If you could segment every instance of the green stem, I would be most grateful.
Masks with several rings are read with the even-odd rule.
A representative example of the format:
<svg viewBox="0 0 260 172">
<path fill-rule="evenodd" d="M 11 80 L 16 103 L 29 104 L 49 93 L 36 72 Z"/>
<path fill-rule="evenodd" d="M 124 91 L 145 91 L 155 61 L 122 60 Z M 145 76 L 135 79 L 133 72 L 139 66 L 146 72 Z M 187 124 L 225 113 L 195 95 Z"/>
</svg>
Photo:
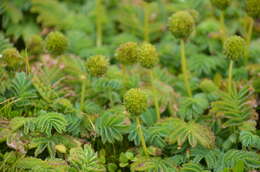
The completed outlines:
<svg viewBox="0 0 260 172">
<path fill-rule="evenodd" d="M 148 153 L 145 141 L 141 126 L 141 123 L 139 117 L 136 117 L 137 126 L 138 134 L 141 140 L 141 142 L 145 156 L 146 155 L 147 157 Z"/>
<path fill-rule="evenodd" d="M 231 92 L 232 88 L 232 72 L 233 64 L 233 60 L 231 60 L 229 66 L 228 79 L 228 91 Z"/>
<path fill-rule="evenodd" d="M 96 16 L 96 43 L 97 47 L 103 46 L 102 45 L 102 41 L 103 37 L 102 32 L 103 28 L 102 30 L 102 18 L 101 13 L 102 15 L 101 11 L 103 10 L 102 7 L 102 0 L 96 0 L 96 12 L 95 10 Z"/>
<path fill-rule="evenodd" d="M 144 40 L 145 42 L 149 42 L 149 12 L 148 3 L 144 3 Z"/>
<path fill-rule="evenodd" d="M 25 59 L 26 69 L 26 73 L 29 74 L 30 74 L 30 69 L 29 58 L 27 48 L 25 50 Z"/>
<path fill-rule="evenodd" d="M 157 120 L 160 120 L 160 114 L 159 103 L 157 93 L 156 87 L 155 89 L 154 85 L 154 81 L 153 83 L 154 79 L 153 72 L 154 71 L 150 70 L 150 74 L 151 86 L 153 95 L 155 108 L 156 112 Z"/>
<path fill-rule="evenodd" d="M 247 42 L 248 47 L 249 46 L 251 41 L 252 33 L 254 24 L 254 20 L 250 17 L 249 22 L 249 27 L 247 33 L 247 41 L 246 39 Z"/>
<path fill-rule="evenodd" d="M 81 89 L 80 100 L 80 110 L 82 111 L 84 106 L 85 98 L 86 83 L 86 78 L 84 77 L 82 77 Z"/>
<path fill-rule="evenodd" d="M 221 28 L 221 32 L 222 42 L 224 45 L 224 42 L 226 38 L 226 33 L 225 20 L 224 11 L 221 11 L 220 18 Z"/>
<path fill-rule="evenodd" d="M 189 76 L 189 71 L 187 66 L 187 62 L 185 54 L 185 44 L 183 39 L 181 39 L 181 66 L 184 79 L 184 82 L 187 93 L 191 98 L 192 96 L 192 92 L 190 87 Z"/>
</svg>

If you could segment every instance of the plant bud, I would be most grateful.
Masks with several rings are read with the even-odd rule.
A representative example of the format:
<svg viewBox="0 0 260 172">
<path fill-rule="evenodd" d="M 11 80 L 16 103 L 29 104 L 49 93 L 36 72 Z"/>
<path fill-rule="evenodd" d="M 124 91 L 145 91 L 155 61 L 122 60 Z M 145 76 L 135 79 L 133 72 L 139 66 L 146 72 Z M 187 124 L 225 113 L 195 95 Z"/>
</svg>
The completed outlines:
<svg viewBox="0 0 260 172">
<path fill-rule="evenodd" d="M 142 43 L 139 48 L 138 51 L 138 60 L 141 65 L 142 66 L 146 68 L 153 68 L 159 61 L 159 57 L 155 47 L 152 44 L 148 43 Z"/>
<path fill-rule="evenodd" d="M 67 49 L 68 45 L 68 41 L 67 38 L 61 33 L 56 31 L 54 32 L 49 33 L 46 39 L 46 49 L 51 53 L 55 55 L 60 55 Z"/>
<path fill-rule="evenodd" d="M 115 55 L 117 60 L 121 62 L 123 64 L 133 64 L 137 62 L 137 58 L 138 48 L 137 43 L 131 42 L 126 42 L 128 43 L 121 44 L 117 50 L 116 51 L 116 55 Z"/>
<path fill-rule="evenodd" d="M 239 36 L 232 36 L 225 40 L 224 45 L 224 52 L 225 56 L 231 59 L 232 60 L 237 60 L 237 59 L 245 57 L 246 53 L 246 43 L 244 39 Z"/>
<path fill-rule="evenodd" d="M 170 17 L 168 22 L 169 28 L 169 29 L 173 35 L 177 38 L 182 39 L 187 39 L 190 35 L 194 29 L 195 23 L 194 19 L 189 12 L 185 11 L 181 11 L 177 12 Z"/>
<path fill-rule="evenodd" d="M 92 75 L 96 77 L 99 77 L 105 74 L 108 68 L 109 64 L 108 60 L 105 56 L 101 55 L 94 55 L 96 56 L 92 56 L 87 59 L 86 63 L 87 69 L 90 73 Z"/>
<path fill-rule="evenodd" d="M 143 91 L 139 88 L 133 88 L 128 91 L 127 92 L 124 96 L 124 105 L 127 111 L 134 115 L 140 115 L 146 110 L 148 105 L 147 101 L 147 96 L 144 91 Z"/>
</svg>

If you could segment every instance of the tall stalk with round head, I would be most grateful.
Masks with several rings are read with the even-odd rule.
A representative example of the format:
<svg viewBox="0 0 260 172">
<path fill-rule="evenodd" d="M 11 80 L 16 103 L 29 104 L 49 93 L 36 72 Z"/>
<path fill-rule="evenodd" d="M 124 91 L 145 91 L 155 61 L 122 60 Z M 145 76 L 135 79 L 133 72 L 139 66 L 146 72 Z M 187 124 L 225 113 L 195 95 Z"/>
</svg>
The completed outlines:
<svg viewBox="0 0 260 172">
<path fill-rule="evenodd" d="M 154 66 L 158 64 L 159 60 L 159 56 L 156 49 L 152 44 L 144 42 L 144 43 L 141 44 L 138 49 L 138 60 L 141 66 L 149 70 L 150 75 L 151 87 L 153 92 L 154 104 L 156 112 L 157 118 L 159 121 L 160 117 L 160 113 L 158 97 L 157 95 L 158 95 L 157 91 L 154 85 L 154 75 L 152 69 Z"/>
<path fill-rule="evenodd" d="M 232 0 L 211 0 L 211 4 L 215 7 L 221 11 L 220 16 L 220 20 L 221 28 L 220 32 L 222 36 L 222 41 L 224 44 L 224 42 L 226 38 L 226 33 L 227 35 L 226 31 L 225 20 L 224 10 L 230 5 L 231 1 Z"/>
<path fill-rule="evenodd" d="M 187 64 L 187 61 L 185 53 L 185 39 L 186 41 L 194 29 L 195 23 L 194 19 L 190 14 L 189 12 L 185 11 L 179 11 L 174 14 L 169 18 L 169 22 L 168 24 L 170 32 L 177 38 L 180 39 L 180 43 L 181 61 L 181 66 L 184 79 L 184 82 L 187 93 L 190 96 L 192 96 L 192 92 L 190 87 L 189 76 L 189 72 Z"/>
<path fill-rule="evenodd" d="M 133 88 L 126 92 L 126 93 L 124 96 L 124 105 L 126 109 L 135 119 L 137 124 L 137 128 L 138 134 L 141 140 L 142 147 L 145 154 L 146 155 L 148 155 L 147 147 L 145 141 L 144 135 L 141 127 L 140 116 L 146 110 L 148 106 L 148 101 L 147 96 L 144 91 L 139 88 Z"/>
<path fill-rule="evenodd" d="M 247 45 L 249 45 L 251 41 L 252 34 L 254 22 L 254 19 L 258 18 L 259 16 L 260 18 L 260 1 L 258 0 L 246 0 L 246 11 L 249 17 L 250 17 L 249 21 L 249 25 L 248 27 L 246 39 L 247 43 Z"/>
<path fill-rule="evenodd" d="M 246 53 L 246 43 L 244 39 L 239 36 L 230 36 L 224 43 L 224 55 L 228 58 L 230 59 L 230 61 L 228 75 L 228 90 L 231 91 L 232 87 L 232 76 L 233 62 L 236 61 L 241 58 L 245 57 Z"/>
<path fill-rule="evenodd" d="M 107 58 L 105 56 L 101 55 L 96 55 L 88 58 L 85 64 L 88 72 L 91 76 L 98 77 L 102 77 L 107 71 L 109 66 L 109 62 Z M 82 109 L 84 102 L 85 93 L 86 85 L 86 79 L 88 79 L 84 76 L 83 75 L 81 79 L 82 81 L 81 94 L 81 98 L 80 102 L 81 108 Z"/>
</svg>

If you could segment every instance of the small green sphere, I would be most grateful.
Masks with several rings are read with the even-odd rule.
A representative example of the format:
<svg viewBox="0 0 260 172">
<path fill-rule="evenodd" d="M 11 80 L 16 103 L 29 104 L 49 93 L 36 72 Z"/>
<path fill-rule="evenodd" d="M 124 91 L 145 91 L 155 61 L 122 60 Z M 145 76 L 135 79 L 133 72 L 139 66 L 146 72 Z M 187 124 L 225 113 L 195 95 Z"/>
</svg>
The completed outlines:
<svg viewBox="0 0 260 172">
<path fill-rule="evenodd" d="M 68 45 L 68 41 L 66 37 L 61 33 L 56 31 L 49 33 L 46 39 L 46 49 L 51 53 L 55 55 L 60 55 L 67 49 Z"/>
<path fill-rule="evenodd" d="M 147 96 L 144 91 L 139 88 L 133 88 L 126 92 L 126 94 L 124 96 L 124 105 L 127 111 L 136 116 L 140 115 L 146 110 L 148 105 L 147 101 Z"/>
<path fill-rule="evenodd" d="M 178 12 L 177 12 L 170 17 L 168 23 L 169 29 L 173 35 L 177 38 L 182 39 L 187 39 L 190 35 L 194 29 L 195 23 L 194 19 L 189 12 L 185 11 L 180 11 Z"/>
<path fill-rule="evenodd" d="M 231 0 L 211 0 L 212 5 L 221 10 L 225 10 L 229 5 Z"/>
<path fill-rule="evenodd" d="M 41 36 L 39 35 L 35 35 L 31 36 L 29 40 L 26 43 L 26 47 L 27 45 L 28 51 L 32 54 L 37 55 L 41 53 L 43 49 L 43 40 Z"/>
<path fill-rule="evenodd" d="M 121 62 L 123 64 L 133 64 L 137 62 L 138 55 L 137 57 L 138 51 L 138 47 L 137 43 L 133 42 L 126 42 L 128 43 L 121 44 L 117 50 L 116 49 L 116 53 L 115 55 L 117 60 Z"/>
<path fill-rule="evenodd" d="M 4 64 L 11 68 L 14 68 L 22 64 L 23 60 L 20 54 L 16 48 L 9 48 L 5 49 L 2 53 L 3 62 L 6 63 Z"/>
<path fill-rule="evenodd" d="M 247 0 L 246 3 L 246 10 L 249 16 L 254 17 L 252 18 L 256 18 L 260 17 L 260 0 Z"/>
<path fill-rule="evenodd" d="M 101 55 L 94 55 L 96 56 L 92 56 L 87 59 L 86 63 L 87 69 L 90 73 L 92 75 L 96 77 L 99 77 L 105 74 L 108 68 L 109 64 L 108 60 L 105 56 Z"/>
<path fill-rule="evenodd" d="M 224 52 L 225 56 L 231 59 L 232 60 L 237 60 L 237 59 L 245 57 L 246 53 L 246 43 L 244 39 L 242 37 L 238 36 L 232 36 L 225 40 L 224 45 Z"/>
<path fill-rule="evenodd" d="M 149 68 L 153 68 L 159 61 L 159 56 L 157 52 L 155 47 L 152 44 L 148 43 L 143 43 L 139 46 L 138 51 L 138 60 L 141 65 L 142 66 L 149 69 Z"/>
<path fill-rule="evenodd" d="M 212 80 L 206 79 L 205 79 L 200 83 L 199 87 L 205 92 L 209 93 L 217 91 L 219 89 L 217 87 Z"/>
</svg>

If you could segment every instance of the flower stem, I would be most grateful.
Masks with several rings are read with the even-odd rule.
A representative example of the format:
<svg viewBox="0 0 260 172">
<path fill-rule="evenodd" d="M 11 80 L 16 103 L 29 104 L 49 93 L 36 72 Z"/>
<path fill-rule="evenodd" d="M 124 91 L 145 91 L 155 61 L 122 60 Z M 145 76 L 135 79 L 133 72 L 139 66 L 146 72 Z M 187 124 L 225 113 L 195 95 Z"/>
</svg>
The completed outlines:
<svg viewBox="0 0 260 172">
<path fill-rule="evenodd" d="M 103 28 L 102 30 L 102 18 L 101 13 L 102 15 L 101 11 L 103 10 L 102 7 L 102 0 L 96 0 L 96 12 L 95 10 L 96 16 L 96 43 L 97 47 L 103 46 L 102 45 L 102 41 L 103 37 L 102 32 Z"/>
<path fill-rule="evenodd" d="M 155 89 L 154 84 L 153 80 L 154 82 L 154 77 L 153 72 L 154 71 L 150 70 L 150 74 L 151 86 L 154 100 L 154 104 L 156 112 L 157 120 L 160 120 L 160 114 L 159 103 L 158 99 L 156 87 Z"/>
<path fill-rule="evenodd" d="M 146 155 L 147 157 L 148 153 L 145 141 L 141 126 L 141 123 L 139 117 L 136 117 L 137 126 L 138 134 L 141 140 L 141 142 L 145 156 Z"/>
<path fill-rule="evenodd" d="M 82 77 L 81 89 L 80 100 L 80 110 L 82 111 L 84 106 L 85 98 L 86 83 L 86 78 L 84 77 L 86 76 Z"/>
<path fill-rule="evenodd" d="M 187 62 L 185 54 L 185 44 L 183 39 L 181 39 L 181 65 L 182 71 L 184 78 L 184 82 L 187 93 L 191 98 L 192 96 L 192 92 L 190 87 L 189 76 L 189 71 L 187 66 Z"/>
<path fill-rule="evenodd" d="M 25 50 L 25 59 L 26 69 L 26 73 L 29 74 L 30 74 L 31 71 L 30 70 L 29 58 L 27 48 Z"/>
<path fill-rule="evenodd" d="M 220 17 L 221 29 L 221 34 L 223 44 L 226 38 L 226 31 L 225 22 L 225 18 L 224 11 L 221 11 Z"/>
<path fill-rule="evenodd" d="M 232 74 L 233 64 L 233 60 L 231 60 L 229 66 L 228 79 L 228 91 L 231 92 L 232 88 Z"/>
<path fill-rule="evenodd" d="M 143 27 L 144 33 L 144 40 L 145 42 L 149 42 L 150 38 L 149 40 L 149 10 L 148 5 L 149 5 L 148 3 L 144 3 L 144 29 Z"/>
<path fill-rule="evenodd" d="M 250 45 L 252 34 L 254 23 L 254 21 L 250 16 L 249 21 L 249 25 L 247 33 L 247 39 L 246 39 L 248 47 Z"/>
</svg>

